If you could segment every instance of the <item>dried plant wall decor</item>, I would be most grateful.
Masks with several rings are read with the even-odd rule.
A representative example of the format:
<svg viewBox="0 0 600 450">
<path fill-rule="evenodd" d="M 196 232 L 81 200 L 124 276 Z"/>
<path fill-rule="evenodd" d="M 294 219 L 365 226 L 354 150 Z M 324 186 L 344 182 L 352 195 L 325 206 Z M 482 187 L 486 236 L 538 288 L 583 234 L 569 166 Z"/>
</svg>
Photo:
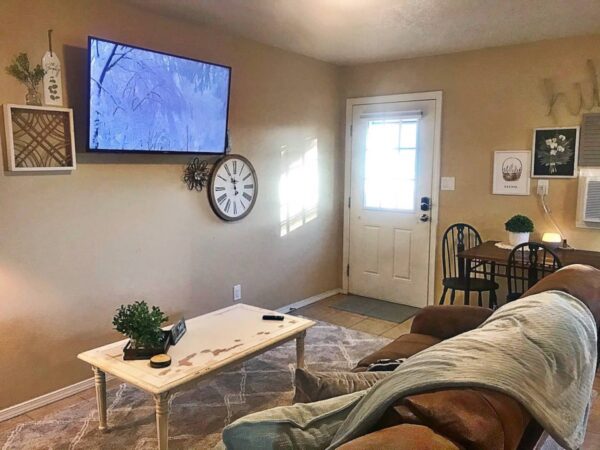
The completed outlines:
<svg viewBox="0 0 600 450">
<path fill-rule="evenodd" d="M 548 106 L 547 116 L 550 116 L 561 99 L 564 103 L 570 115 L 577 116 L 584 111 L 590 111 L 596 107 L 600 107 L 600 91 L 597 71 L 593 61 L 591 59 L 586 62 L 587 76 L 588 80 L 586 82 L 590 87 L 589 92 L 584 93 L 581 82 L 574 83 L 574 87 L 576 94 L 575 106 L 571 108 L 567 93 L 563 92 L 556 92 L 553 81 L 550 77 L 543 80 L 545 94 L 547 98 Z"/>
<path fill-rule="evenodd" d="M 58 107 L 45 107 L 4 104 L 4 116 L 9 165 L 9 170 L 18 172 L 35 171 L 56 171 L 73 170 L 76 166 L 74 133 L 73 126 L 73 114 L 71 109 Z"/>
</svg>

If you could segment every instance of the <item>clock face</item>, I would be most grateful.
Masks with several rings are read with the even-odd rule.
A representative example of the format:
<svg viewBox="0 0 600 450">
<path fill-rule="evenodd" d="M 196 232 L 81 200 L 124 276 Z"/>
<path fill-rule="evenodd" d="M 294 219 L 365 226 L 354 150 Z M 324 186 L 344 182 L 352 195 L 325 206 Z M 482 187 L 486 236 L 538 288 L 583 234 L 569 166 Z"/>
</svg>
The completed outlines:
<svg viewBox="0 0 600 450">
<path fill-rule="evenodd" d="M 252 165 L 246 158 L 238 155 L 228 155 L 217 162 L 212 173 L 209 190 L 209 197 L 211 206 L 216 214 L 222 219 L 228 221 L 240 220 L 248 214 L 254 206 L 258 190 L 256 174 Z"/>
</svg>

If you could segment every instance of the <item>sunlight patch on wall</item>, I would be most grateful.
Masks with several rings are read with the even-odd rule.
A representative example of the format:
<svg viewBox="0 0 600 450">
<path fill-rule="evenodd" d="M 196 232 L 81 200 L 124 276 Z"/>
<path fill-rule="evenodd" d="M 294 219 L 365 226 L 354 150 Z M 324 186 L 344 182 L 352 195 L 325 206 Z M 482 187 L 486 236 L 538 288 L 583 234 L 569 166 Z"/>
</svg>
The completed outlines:
<svg viewBox="0 0 600 450">
<path fill-rule="evenodd" d="M 280 236 L 284 236 L 316 218 L 318 214 L 319 189 L 318 184 L 318 142 L 316 138 L 310 138 L 307 143 L 307 149 L 300 155 L 284 145 L 281 150 L 281 160 L 282 172 L 279 185 L 281 229 Z"/>
</svg>

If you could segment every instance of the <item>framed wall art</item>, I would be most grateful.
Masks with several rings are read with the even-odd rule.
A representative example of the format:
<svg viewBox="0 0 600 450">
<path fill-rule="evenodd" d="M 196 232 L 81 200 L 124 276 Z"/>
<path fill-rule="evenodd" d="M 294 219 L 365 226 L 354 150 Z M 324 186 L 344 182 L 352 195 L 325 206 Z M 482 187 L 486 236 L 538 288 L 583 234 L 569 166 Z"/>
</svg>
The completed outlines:
<svg viewBox="0 0 600 450">
<path fill-rule="evenodd" d="M 515 150 L 513 151 L 494 151 L 493 194 L 506 195 L 529 195 L 530 191 L 530 169 L 531 151 L 526 151 Z"/>
<path fill-rule="evenodd" d="M 577 176 L 577 165 L 579 141 L 579 126 L 572 127 L 544 128 L 534 129 L 531 167 L 532 166 L 531 176 L 539 178 L 573 178 Z"/>
<path fill-rule="evenodd" d="M 57 171 L 74 170 L 76 166 L 75 146 L 72 109 L 68 108 L 57 107 L 4 104 L 4 116 L 9 170 L 17 172 L 38 171 Z"/>
</svg>

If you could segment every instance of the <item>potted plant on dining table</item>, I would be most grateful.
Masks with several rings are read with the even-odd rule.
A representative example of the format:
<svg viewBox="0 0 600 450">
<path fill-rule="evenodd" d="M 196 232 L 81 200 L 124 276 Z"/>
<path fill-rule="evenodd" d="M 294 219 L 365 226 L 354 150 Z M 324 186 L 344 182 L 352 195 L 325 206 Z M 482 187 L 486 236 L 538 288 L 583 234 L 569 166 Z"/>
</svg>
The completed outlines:
<svg viewBox="0 0 600 450">
<path fill-rule="evenodd" d="M 530 233 L 534 231 L 534 225 L 531 219 L 523 215 L 515 215 L 508 220 L 505 224 L 505 228 L 508 232 L 509 243 L 513 246 L 516 246 L 529 241 Z"/>
</svg>

